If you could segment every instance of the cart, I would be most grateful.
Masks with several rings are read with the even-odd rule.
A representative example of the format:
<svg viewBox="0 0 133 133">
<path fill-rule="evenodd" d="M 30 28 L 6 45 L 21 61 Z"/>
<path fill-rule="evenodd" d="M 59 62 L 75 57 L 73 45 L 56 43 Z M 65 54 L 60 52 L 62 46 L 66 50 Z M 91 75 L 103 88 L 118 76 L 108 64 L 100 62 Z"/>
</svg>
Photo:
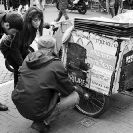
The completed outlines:
<svg viewBox="0 0 133 133">
<path fill-rule="evenodd" d="M 59 50 L 62 46 L 62 61 L 68 72 L 70 80 L 75 84 L 82 87 L 84 92 L 80 97 L 80 103 L 76 106 L 76 110 L 86 115 L 91 117 L 95 117 L 95 118 L 100 116 L 107 110 L 109 106 L 110 96 L 116 93 L 126 92 L 128 91 L 132 92 L 133 84 L 133 23 L 126 21 L 125 23 L 117 21 L 120 16 L 113 19 L 108 19 L 100 18 L 102 19 L 92 18 L 88 19 L 84 18 L 76 18 L 72 21 L 75 23 L 63 32 L 63 39 L 62 37 L 63 46 L 60 39 L 60 43 Z M 60 36 L 58 32 L 57 33 L 58 36 L 57 41 Z M 125 16 L 130 16 L 129 14 Z M 56 32 L 55 35 L 56 37 Z"/>
</svg>

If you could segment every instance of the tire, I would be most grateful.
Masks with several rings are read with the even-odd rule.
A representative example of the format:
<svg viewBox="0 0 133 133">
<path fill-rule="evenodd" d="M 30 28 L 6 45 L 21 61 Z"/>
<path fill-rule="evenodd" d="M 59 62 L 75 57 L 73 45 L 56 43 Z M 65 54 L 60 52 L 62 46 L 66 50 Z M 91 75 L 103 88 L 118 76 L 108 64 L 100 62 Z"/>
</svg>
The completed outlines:
<svg viewBox="0 0 133 133">
<path fill-rule="evenodd" d="M 87 8 L 85 4 L 84 3 L 80 3 L 79 7 L 78 8 L 78 12 L 81 14 L 85 14 L 87 12 Z"/>
<path fill-rule="evenodd" d="M 59 11 L 60 10 L 59 7 L 59 2 L 56 3 L 56 7 Z"/>
<path fill-rule="evenodd" d="M 109 97 L 100 93 L 94 92 L 96 91 L 89 90 L 87 94 L 87 90 L 85 94 L 84 92 L 84 95 L 80 96 L 80 100 L 78 106 L 77 104 L 75 108 L 76 110 L 77 111 L 90 117 L 96 118 L 100 116 L 105 113 L 106 109 L 107 110 L 109 106 L 109 101 L 110 101 Z"/>
<path fill-rule="evenodd" d="M 11 72 L 14 72 L 14 70 L 12 66 L 8 64 L 7 60 L 5 60 L 5 65 L 7 69 Z"/>
</svg>

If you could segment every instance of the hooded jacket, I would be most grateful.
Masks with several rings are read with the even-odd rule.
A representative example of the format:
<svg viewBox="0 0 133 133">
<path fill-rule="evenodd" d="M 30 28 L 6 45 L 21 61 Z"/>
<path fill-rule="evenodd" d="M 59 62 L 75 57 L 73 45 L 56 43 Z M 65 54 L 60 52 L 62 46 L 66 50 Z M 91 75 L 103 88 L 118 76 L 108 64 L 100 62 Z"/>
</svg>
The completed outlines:
<svg viewBox="0 0 133 133">
<path fill-rule="evenodd" d="M 56 94 L 60 93 L 63 97 L 67 96 L 72 93 L 75 89 L 73 85 L 69 80 L 68 76 L 67 71 L 64 67 L 63 64 L 51 51 L 47 50 L 42 50 L 44 51 L 37 51 L 28 55 L 24 61 L 22 66 L 20 70 L 20 75 L 18 83 L 15 89 L 12 93 L 12 99 L 18 110 L 22 116 L 28 119 L 33 120 L 43 120 L 49 117 L 49 116 L 53 111 L 57 103 L 58 97 Z"/>
</svg>

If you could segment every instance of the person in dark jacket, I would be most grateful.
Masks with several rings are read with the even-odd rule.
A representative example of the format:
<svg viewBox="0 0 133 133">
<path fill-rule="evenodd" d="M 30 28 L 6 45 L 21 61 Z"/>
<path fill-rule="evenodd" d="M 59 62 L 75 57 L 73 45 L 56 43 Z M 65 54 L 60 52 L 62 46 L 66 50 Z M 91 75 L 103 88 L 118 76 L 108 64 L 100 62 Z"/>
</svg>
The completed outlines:
<svg viewBox="0 0 133 133">
<path fill-rule="evenodd" d="M 7 13 L 3 11 L 0 11 L 0 39 L 4 33 L 8 35 L 12 35 L 15 36 L 17 32 L 22 30 L 23 26 L 23 20 L 21 16 L 19 14 L 15 13 Z"/>
<path fill-rule="evenodd" d="M 2 34 L 11 35 L 8 37 L 13 36 L 17 33 L 17 32 L 22 30 L 23 26 L 23 21 L 22 17 L 18 14 L 14 13 L 6 13 L 2 11 L 0 11 L 0 38 L 4 35 Z M 4 104 L 3 106 L 0 102 L 0 111 L 4 111 L 8 110 L 8 106 L 7 108 Z M 1 45 L 0 47 L 1 49 Z"/>
<path fill-rule="evenodd" d="M 81 91 L 79 87 L 76 87 L 70 82 L 67 71 L 64 66 L 62 62 L 56 55 L 54 52 L 56 41 L 54 38 L 48 35 L 46 35 L 38 38 L 38 51 L 29 54 L 24 61 L 21 68 L 20 69 L 20 74 L 18 83 L 12 93 L 12 99 L 18 110 L 21 115 L 27 119 L 34 121 L 31 127 L 41 132 L 42 132 L 46 131 L 48 126 L 47 125 L 58 115 L 65 110 L 73 108 L 79 101 L 79 94 L 77 94 Z"/>
<path fill-rule="evenodd" d="M 64 15 L 65 19 L 68 20 L 69 18 L 66 11 L 68 4 L 68 0 L 59 0 L 59 9 L 60 9 L 57 19 L 54 20 L 57 22 L 61 19 L 62 15 Z"/>
<path fill-rule="evenodd" d="M 18 70 L 26 56 L 29 54 L 29 47 L 31 43 L 32 43 L 35 38 L 37 33 L 38 33 L 40 37 L 42 35 L 43 25 L 43 13 L 39 8 L 35 7 L 30 7 L 25 14 L 23 18 L 24 23 L 23 26 L 23 30 L 21 32 L 17 33 L 15 37 L 11 42 L 10 48 L 8 48 L 6 47 L 4 39 L 3 40 L 2 43 L 1 41 L 1 51 L 8 62 L 14 69 L 14 87 L 16 86 L 18 79 Z M 8 42 L 6 43 L 9 43 L 9 41 L 7 40 Z"/>
</svg>

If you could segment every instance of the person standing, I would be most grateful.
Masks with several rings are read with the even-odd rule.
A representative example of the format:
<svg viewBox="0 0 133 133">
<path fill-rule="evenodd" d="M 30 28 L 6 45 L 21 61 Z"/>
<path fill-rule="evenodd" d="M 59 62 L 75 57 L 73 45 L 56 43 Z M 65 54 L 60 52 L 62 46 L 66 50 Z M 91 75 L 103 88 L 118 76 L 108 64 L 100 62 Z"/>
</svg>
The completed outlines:
<svg viewBox="0 0 133 133">
<path fill-rule="evenodd" d="M 55 19 L 55 22 L 58 22 L 64 14 L 65 19 L 68 20 L 69 18 L 66 11 L 68 4 L 68 0 L 59 0 L 59 10 L 60 8 L 59 13 L 57 19 Z"/>
<path fill-rule="evenodd" d="M 44 4 L 44 0 L 35 0 L 36 5 L 39 9 L 44 10 L 45 10 Z"/>
<path fill-rule="evenodd" d="M 30 6 L 29 0 L 19 0 L 19 4 L 18 11 L 19 14 L 24 14 L 22 12 L 22 8 L 25 8 L 26 12 Z"/>
<path fill-rule="evenodd" d="M 123 5 L 123 1 L 121 0 L 106 0 L 106 7 L 107 11 L 111 14 L 112 18 L 118 14 L 122 12 Z"/>
<path fill-rule="evenodd" d="M 1 39 L 4 34 L 8 35 L 6 37 L 7 40 L 10 39 L 11 36 L 15 36 L 17 32 L 21 31 L 23 27 L 23 20 L 21 16 L 19 14 L 15 13 L 8 13 L 1 11 L 0 12 L 0 37 Z M 3 106 L 0 102 L 0 111 L 7 111 L 8 109 L 8 107 L 4 105 Z M 7 46 L 8 48 L 4 48 L 6 51 L 8 51 L 6 50 L 11 46 Z M 1 43 L 0 44 L 0 50 L 2 50 Z M 9 53 L 5 53 L 7 54 Z"/>
<path fill-rule="evenodd" d="M 6 0 L 2 1 L 4 2 L 4 9 L 6 10 L 10 10 L 10 0 Z"/>
</svg>

